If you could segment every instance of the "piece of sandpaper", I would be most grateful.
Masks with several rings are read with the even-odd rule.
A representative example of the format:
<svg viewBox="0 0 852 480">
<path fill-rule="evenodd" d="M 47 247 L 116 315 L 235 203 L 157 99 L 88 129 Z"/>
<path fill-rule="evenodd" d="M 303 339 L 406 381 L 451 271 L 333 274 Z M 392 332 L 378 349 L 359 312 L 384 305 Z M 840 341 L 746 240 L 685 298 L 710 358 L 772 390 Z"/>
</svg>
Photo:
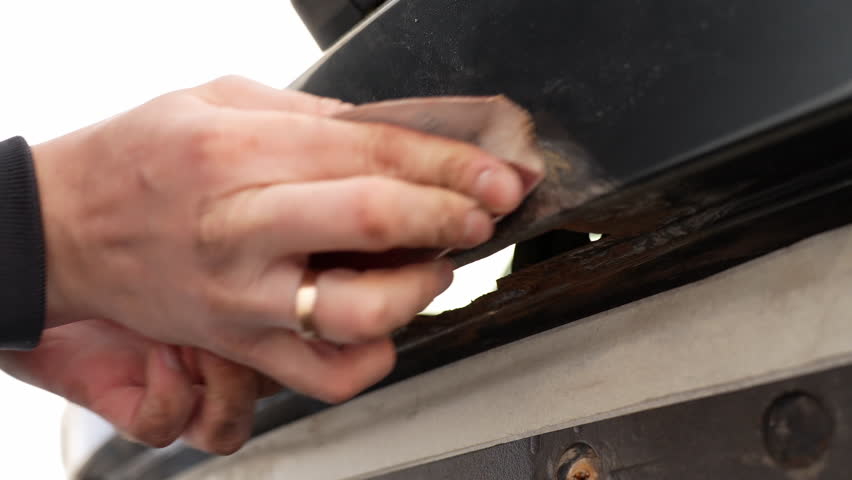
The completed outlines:
<svg viewBox="0 0 852 480">
<path fill-rule="evenodd" d="M 504 218 L 500 218 L 493 238 L 484 244 L 469 250 L 446 252 L 459 265 L 467 264 L 515 243 L 556 228 L 560 228 L 565 212 L 590 199 L 608 192 L 613 186 L 598 173 L 586 152 L 570 139 L 557 123 L 547 122 L 545 135 L 541 135 L 541 125 L 536 125 L 531 114 L 504 96 L 484 97 L 438 97 L 402 99 L 360 105 L 335 116 L 342 120 L 362 122 L 385 123 L 474 144 L 515 167 L 522 178 L 526 200 L 516 211 Z M 392 258 L 406 258 L 408 254 L 393 252 Z"/>
<path fill-rule="evenodd" d="M 537 145 L 533 120 L 528 112 L 504 96 L 486 97 L 440 97 L 394 100 L 361 105 L 337 115 L 339 119 L 362 122 L 385 123 L 474 144 L 491 154 L 506 161 L 514 166 L 523 179 L 525 196 L 541 181 L 545 170 L 544 158 Z"/>
</svg>

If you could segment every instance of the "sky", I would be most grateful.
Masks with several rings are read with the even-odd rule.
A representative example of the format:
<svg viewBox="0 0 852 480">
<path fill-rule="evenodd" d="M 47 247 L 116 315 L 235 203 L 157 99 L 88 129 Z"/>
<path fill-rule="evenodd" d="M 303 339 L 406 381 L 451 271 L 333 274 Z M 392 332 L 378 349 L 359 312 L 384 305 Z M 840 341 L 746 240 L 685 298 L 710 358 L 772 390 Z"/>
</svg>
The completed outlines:
<svg viewBox="0 0 852 480">
<path fill-rule="evenodd" d="M 322 55 L 287 0 L 148 0 L 143 2 L 112 0 L 25 0 L 3 2 L 0 36 L 0 140 L 21 134 L 32 144 L 40 143 L 109 117 L 169 91 L 194 86 L 227 74 L 241 75 L 276 87 L 285 87 Z M 59 426 L 65 403 L 62 399 L 28 386 L 0 373 L 0 464 L 5 478 L 65 479 L 61 462 Z M 460 306 L 494 287 L 493 279 L 501 274 L 512 255 L 508 249 L 494 259 L 458 272 L 453 288 L 429 309 L 435 311 Z"/>
</svg>

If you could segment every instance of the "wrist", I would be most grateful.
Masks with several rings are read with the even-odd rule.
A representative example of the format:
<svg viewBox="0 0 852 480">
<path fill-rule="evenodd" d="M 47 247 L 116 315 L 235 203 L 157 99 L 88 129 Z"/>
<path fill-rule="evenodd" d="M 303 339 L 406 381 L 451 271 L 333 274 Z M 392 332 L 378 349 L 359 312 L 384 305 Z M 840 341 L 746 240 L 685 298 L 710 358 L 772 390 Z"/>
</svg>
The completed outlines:
<svg viewBox="0 0 852 480">
<path fill-rule="evenodd" d="M 86 310 L 79 305 L 81 296 L 79 291 L 81 278 L 73 272 L 74 240 L 73 225 L 77 216 L 75 212 L 76 197 L 80 194 L 80 188 L 74 188 L 79 159 L 76 153 L 75 133 L 32 147 L 33 162 L 39 185 L 39 193 L 44 230 L 46 273 L 45 328 L 52 328 L 88 318 Z"/>
</svg>

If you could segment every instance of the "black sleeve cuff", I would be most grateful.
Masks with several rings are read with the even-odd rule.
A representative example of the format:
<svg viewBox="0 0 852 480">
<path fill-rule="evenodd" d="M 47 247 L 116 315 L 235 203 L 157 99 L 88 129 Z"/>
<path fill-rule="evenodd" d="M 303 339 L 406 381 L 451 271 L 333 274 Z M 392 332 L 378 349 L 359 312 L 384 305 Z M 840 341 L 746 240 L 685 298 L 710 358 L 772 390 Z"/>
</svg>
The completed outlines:
<svg viewBox="0 0 852 480">
<path fill-rule="evenodd" d="M 46 272 L 44 238 L 37 184 L 30 148 L 23 138 L 17 137 L 0 142 L 0 349 L 26 350 L 35 348 L 39 343 L 45 320 L 45 292 Z"/>
</svg>

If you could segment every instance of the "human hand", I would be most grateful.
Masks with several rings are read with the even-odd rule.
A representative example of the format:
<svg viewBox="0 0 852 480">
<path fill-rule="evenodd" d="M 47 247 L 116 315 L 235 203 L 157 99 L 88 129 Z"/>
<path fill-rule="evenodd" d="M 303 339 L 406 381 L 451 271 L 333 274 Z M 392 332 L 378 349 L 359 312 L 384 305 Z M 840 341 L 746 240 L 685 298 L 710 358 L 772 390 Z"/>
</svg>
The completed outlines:
<svg viewBox="0 0 852 480">
<path fill-rule="evenodd" d="M 146 336 L 167 343 L 196 346 L 255 369 L 289 387 L 327 401 L 342 401 L 383 377 L 391 369 L 395 355 L 387 335 L 408 321 L 451 283 L 453 266 L 446 260 L 359 271 L 338 268 L 319 272 L 316 280 L 318 295 L 313 317 L 316 329 L 326 340 L 345 345 L 325 355 L 289 330 L 296 327 L 294 298 L 311 254 L 341 251 L 380 252 L 397 248 L 468 248 L 487 240 L 493 232 L 492 217 L 512 210 L 521 202 L 521 181 L 511 167 L 470 145 L 385 125 L 352 123 L 329 118 L 349 105 L 292 91 L 280 91 L 239 78 L 226 78 L 192 89 L 168 94 L 131 111 L 33 149 L 42 202 L 48 254 L 48 326 L 90 318 L 108 318 Z"/>
<path fill-rule="evenodd" d="M 62 396 L 101 415 L 128 438 L 156 447 L 165 447 L 180 437 L 193 447 L 216 454 L 230 454 L 240 448 L 250 437 L 256 399 L 271 394 L 280 388 L 277 384 L 247 368 L 198 349 L 171 346 L 148 340 L 120 326 L 102 320 L 89 320 L 47 330 L 39 347 L 31 352 L 0 352 L 0 365 L 8 374 Z"/>
</svg>

